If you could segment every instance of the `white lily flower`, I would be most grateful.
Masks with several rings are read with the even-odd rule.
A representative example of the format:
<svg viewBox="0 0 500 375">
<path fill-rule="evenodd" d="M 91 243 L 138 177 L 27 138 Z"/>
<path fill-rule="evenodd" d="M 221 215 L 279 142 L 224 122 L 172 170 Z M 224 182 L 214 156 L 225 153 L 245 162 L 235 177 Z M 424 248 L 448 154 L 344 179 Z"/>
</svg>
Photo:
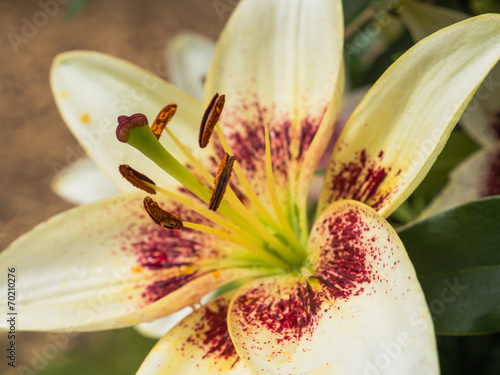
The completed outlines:
<svg viewBox="0 0 500 375">
<path fill-rule="evenodd" d="M 162 338 L 139 370 L 140 374 L 230 373 L 321 374 L 383 373 L 388 374 L 435 374 L 439 373 L 433 325 L 416 273 L 397 234 L 384 219 L 407 198 L 427 173 L 476 88 L 500 57 L 500 16 L 477 17 L 441 31 L 419 43 L 396 61 L 371 89 L 349 119 L 333 150 L 314 223 L 310 227 L 306 216 L 307 193 L 312 174 L 333 133 L 343 92 L 343 31 L 341 1 L 242 0 L 219 39 L 205 87 L 205 104 L 218 91 L 227 97 L 214 140 L 200 150 L 197 133 L 204 106 L 175 87 L 128 63 L 98 53 L 76 52 L 60 55 L 53 66 L 52 82 L 60 112 L 95 161 L 116 184 L 129 191 L 129 180 L 158 198 L 143 200 L 149 216 L 140 205 L 145 193 L 129 192 L 60 214 L 14 242 L 0 257 L 3 264 L 17 264 L 21 294 L 16 304 L 24 312 L 18 328 L 31 330 L 82 331 L 116 328 L 158 319 L 195 304 L 209 292 L 236 280 L 242 286 L 197 309 Z M 152 118 L 168 103 L 177 103 L 177 112 L 162 136 L 148 127 L 146 116 Z M 123 167 L 129 178 L 123 179 L 116 165 L 127 162 L 142 173 Z M 225 149 L 226 153 L 212 193 L 211 182 Z M 210 120 L 221 108 L 221 100 L 209 106 Z M 119 115 L 118 139 L 130 145 L 116 142 L 114 120 Z M 173 105 L 160 113 L 160 120 L 172 114 Z M 236 179 L 229 181 L 232 165 Z"/>
</svg>

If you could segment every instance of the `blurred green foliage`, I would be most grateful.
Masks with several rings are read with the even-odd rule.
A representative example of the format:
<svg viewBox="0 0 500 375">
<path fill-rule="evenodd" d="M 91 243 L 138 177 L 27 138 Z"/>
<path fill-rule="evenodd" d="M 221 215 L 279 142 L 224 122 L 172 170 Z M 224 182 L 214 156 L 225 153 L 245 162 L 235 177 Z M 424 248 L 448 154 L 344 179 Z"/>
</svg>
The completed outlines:
<svg viewBox="0 0 500 375">
<path fill-rule="evenodd" d="M 48 365 L 39 375 L 66 375 L 70 374 L 79 375 L 130 375 L 135 374 L 143 361 L 156 342 L 155 340 L 145 338 L 132 328 L 101 332 L 91 333 L 82 333 L 72 339 L 69 350 L 60 354 L 56 359 L 50 361 Z"/>
</svg>

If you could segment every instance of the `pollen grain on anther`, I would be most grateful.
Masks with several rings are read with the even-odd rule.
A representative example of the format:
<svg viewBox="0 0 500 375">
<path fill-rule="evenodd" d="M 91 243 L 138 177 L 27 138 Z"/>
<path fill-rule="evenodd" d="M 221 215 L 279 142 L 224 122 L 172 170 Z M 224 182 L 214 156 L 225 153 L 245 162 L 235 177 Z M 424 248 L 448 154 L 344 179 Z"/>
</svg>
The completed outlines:
<svg viewBox="0 0 500 375">
<path fill-rule="evenodd" d="M 161 208 L 157 202 L 150 197 L 145 197 L 143 203 L 145 208 L 147 212 L 153 221 L 158 224 L 168 229 L 182 229 L 183 223 L 181 219 L 176 215 Z"/>
<path fill-rule="evenodd" d="M 217 175 L 214 181 L 214 188 L 210 197 L 209 206 L 209 210 L 216 211 L 219 206 L 221 202 L 230 179 L 232 170 L 236 157 L 225 153 L 225 154 L 221 163 L 218 170 Z"/>
<path fill-rule="evenodd" d="M 214 129 L 219 120 L 221 114 L 225 103 L 225 95 L 220 95 L 220 96 L 216 93 L 209 104 L 205 112 L 201 122 L 199 136 L 199 146 L 204 149 L 208 144 Z"/>
<path fill-rule="evenodd" d="M 145 175 L 139 172 L 126 164 L 121 164 L 119 167 L 119 171 L 123 178 L 124 178 L 134 186 L 140 189 L 145 191 L 150 194 L 156 194 L 155 190 L 146 183 L 148 183 L 153 185 L 157 185 L 152 180 Z"/>
<path fill-rule="evenodd" d="M 156 138 L 159 139 L 163 131 L 174 115 L 177 109 L 177 104 L 169 104 L 162 109 L 151 126 L 151 129 Z"/>
</svg>

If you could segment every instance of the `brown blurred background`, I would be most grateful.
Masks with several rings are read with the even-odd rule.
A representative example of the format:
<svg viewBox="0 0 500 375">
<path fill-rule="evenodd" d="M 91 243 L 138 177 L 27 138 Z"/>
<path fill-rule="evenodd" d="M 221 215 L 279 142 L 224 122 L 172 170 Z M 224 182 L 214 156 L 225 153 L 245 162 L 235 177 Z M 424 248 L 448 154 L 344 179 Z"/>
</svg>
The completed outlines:
<svg viewBox="0 0 500 375">
<path fill-rule="evenodd" d="M 49 70 L 53 57 L 63 51 L 82 49 L 101 51 L 130 61 L 142 67 L 159 72 L 164 79 L 168 74 L 164 57 L 166 44 L 171 37 L 181 30 L 194 30 L 216 39 L 235 4 L 236 0 L 135 0 L 87 0 L 79 10 L 67 0 L 42 0 L 38 1 L 0 0 L 0 172 L 0 250 L 41 221 L 72 206 L 50 191 L 49 184 L 54 175 L 53 163 L 67 164 L 67 147 L 74 149 L 77 143 L 61 119 L 52 98 L 49 85 Z M 26 333 L 18 337 L 18 365 L 27 364 L 32 358 L 33 348 L 42 348 L 47 341 L 47 335 Z M 5 356 L 7 340 L 5 333 L 0 332 L 0 374 L 27 373 L 19 370 L 7 369 Z M 68 348 L 72 348 L 82 340 L 91 345 L 102 341 L 105 333 L 96 335 L 72 338 Z M 34 25 L 35 29 L 27 27 L 28 22 Z M 128 373 L 136 373 L 132 367 Z M 60 360 L 60 353 L 54 360 Z"/>
</svg>

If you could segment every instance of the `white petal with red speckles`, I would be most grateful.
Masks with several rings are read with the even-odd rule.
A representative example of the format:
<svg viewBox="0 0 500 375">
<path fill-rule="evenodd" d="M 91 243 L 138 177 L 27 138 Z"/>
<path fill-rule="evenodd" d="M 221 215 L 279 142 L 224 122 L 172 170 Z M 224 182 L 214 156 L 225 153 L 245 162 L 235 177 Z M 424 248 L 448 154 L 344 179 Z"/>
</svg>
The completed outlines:
<svg viewBox="0 0 500 375">
<path fill-rule="evenodd" d="M 500 142 L 478 151 L 457 166 L 450 174 L 450 179 L 448 183 L 439 194 L 426 208 L 419 217 L 418 220 L 423 220 L 448 210 L 481 198 L 494 195 L 500 195 Z"/>
<path fill-rule="evenodd" d="M 135 149 L 118 141 L 115 134 L 118 116 L 139 113 L 145 114 L 151 124 L 164 106 L 171 103 L 178 104 L 177 112 L 168 126 L 173 132 L 196 156 L 205 161 L 210 161 L 210 148 L 201 154 L 197 145 L 199 126 L 203 114 L 201 104 L 174 86 L 165 82 L 153 74 L 120 59 L 96 52 L 74 51 L 58 55 L 54 61 L 51 72 L 51 84 L 56 103 L 64 119 L 85 150 L 94 161 L 117 186 L 126 191 L 134 189 L 118 172 L 118 165 L 125 163 L 145 174 L 158 184 L 165 187 L 178 186 L 177 182 Z M 186 158 L 165 134 L 159 139 L 179 161 L 186 162 Z M 215 171 L 218 165 L 212 165 Z"/>
<path fill-rule="evenodd" d="M 138 192 L 116 196 L 90 205 L 78 207 L 57 216 L 38 226 L 17 240 L 0 255 L 0 263 L 16 266 L 19 293 L 16 299 L 16 308 L 23 312 L 17 327 L 24 330 L 96 330 L 128 326 L 160 318 L 199 301 L 206 294 L 229 281 L 258 272 L 238 269 L 215 270 L 220 261 L 235 248 L 211 236 L 188 230 L 177 231 L 166 230 L 152 221 L 142 206 L 143 195 Z M 170 201 L 158 201 L 162 204 L 189 221 L 199 221 L 198 215 Z M 7 278 L 1 281 L 0 296 L 5 297 Z M 212 266 L 193 268 L 203 261 L 214 262 Z M 1 313 L 5 315 L 6 304 L 0 307 Z M 2 321 L 0 327 L 6 328 L 7 322 Z"/>
<path fill-rule="evenodd" d="M 385 216 L 393 212 L 413 191 L 424 178 L 445 144 L 453 128 L 478 86 L 500 58 L 500 15 L 484 15 L 467 20 L 441 30 L 418 43 L 401 57 L 388 69 L 367 94 L 351 117 L 339 138 L 330 162 L 319 206 L 319 213 L 331 202 L 342 198 L 355 199 L 366 203 Z"/>
<path fill-rule="evenodd" d="M 273 164 L 277 188 L 283 191 L 279 198 L 287 201 L 287 184 L 295 185 L 298 178 L 300 187 L 292 187 L 292 195 L 298 194 L 299 204 L 305 204 L 308 181 L 330 138 L 341 101 L 343 82 L 342 57 L 343 31 L 341 1 L 336 0 L 254 0 L 241 2 L 232 15 L 218 42 L 205 87 L 205 103 L 209 100 L 215 92 L 226 95 L 226 104 L 221 119 L 222 128 L 239 162 L 245 170 L 258 194 L 268 194 L 265 179 L 264 124 L 268 125 L 270 130 Z"/>
<path fill-rule="evenodd" d="M 90 158 L 82 158 L 60 170 L 56 176 L 52 181 L 51 186 L 52 190 L 61 197 L 70 202 L 76 204 L 88 204 L 110 196 L 118 194 L 120 191 L 95 164 Z"/>
<path fill-rule="evenodd" d="M 258 374 L 308 374 L 312 372 L 331 375 L 377 373 L 400 375 L 426 375 L 439 373 L 432 321 L 413 267 L 401 242 L 394 231 L 382 217 L 366 205 L 353 201 L 342 201 L 331 204 L 318 219 L 313 228 L 309 244 L 310 266 L 302 271 L 302 276 L 279 276 L 255 281 L 237 291 L 229 310 L 229 330 L 237 351 L 251 369 Z"/>
<path fill-rule="evenodd" d="M 246 366 L 236 352 L 227 329 L 227 312 L 230 296 L 226 295 L 220 297 L 197 310 L 182 321 L 160 340 L 152 350 L 138 371 L 137 375 L 158 375 L 162 374 L 169 375 L 214 374 L 216 373 L 249 375 L 254 374 Z"/>
</svg>

